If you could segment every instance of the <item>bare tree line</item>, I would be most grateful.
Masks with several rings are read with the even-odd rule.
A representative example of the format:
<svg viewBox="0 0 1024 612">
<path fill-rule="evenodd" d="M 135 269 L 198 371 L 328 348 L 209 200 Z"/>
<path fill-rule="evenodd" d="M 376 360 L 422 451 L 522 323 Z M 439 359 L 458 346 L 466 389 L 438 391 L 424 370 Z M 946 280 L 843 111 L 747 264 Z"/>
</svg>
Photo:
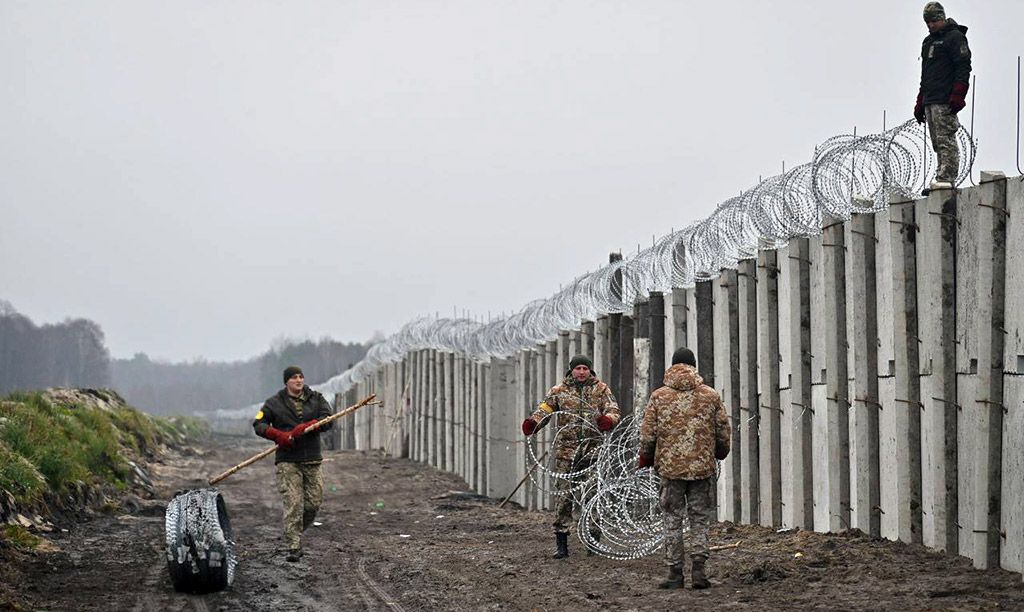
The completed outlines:
<svg viewBox="0 0 1024 612">
<path fill-rule="evenodd" d="M 232 362 L 213 362 L 202 360 L 174 363 L 151 359 L 142 352 L 129 359 L 112 359 L 105 344 L 104 334 L 99 324 L 87 319 L 67 319 L 61 323 L 37 325 L 28 317 L 17 312 L 9 302 L 0 300 L 0 394 L 54 387 L 113 387 L 132 405 L 153 414 L 190 414 L 251 404 L 266 398 L 281 387 L 281 371 L 288 365 L 300 365 L 310 383 L 321 382 L 341 372 L 364 357 L 370 344 L 337 342 L 331 339 L 276 341 L 270 350 L 254 358 Z"/>
</svg>

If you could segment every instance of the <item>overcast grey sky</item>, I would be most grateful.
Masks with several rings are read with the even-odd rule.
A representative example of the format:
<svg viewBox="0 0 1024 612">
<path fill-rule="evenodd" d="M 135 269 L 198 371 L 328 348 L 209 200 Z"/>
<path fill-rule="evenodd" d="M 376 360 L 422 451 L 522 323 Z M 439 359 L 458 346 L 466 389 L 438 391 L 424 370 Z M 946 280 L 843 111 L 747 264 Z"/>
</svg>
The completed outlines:
<svg viewBox="0 0 1024 612">
<path fill-rule="evenodd" d="M 468 310 L 475 316 L 515 310 L 606 261 L 608 251 L 635 247 L 706 216 L 718 203 L 781 169 L 811 160 L 814 145 L 838 133 L 880 131 L 884 109 L 890 126 L 909 119 L 918 84 L 923 2 L 903 0 L 757 2 L 605 1 L 179 1 L 61 2 L 0 0 L 0 297 L 40 323 L 81 315 L 101 323 L 114 357 L 141 351 L 165 359 L 242 359 L 257 354 L 280 336 L 366 340 L 376 329 L 390 334 L 416 315 Z M 977 79 L 978 168 L 1014 172 L 1016 59 L 1023 51 L 1024 2 L 1019 0 L 946 2 L 947 14 L 968 26 Z"/>
</svg>

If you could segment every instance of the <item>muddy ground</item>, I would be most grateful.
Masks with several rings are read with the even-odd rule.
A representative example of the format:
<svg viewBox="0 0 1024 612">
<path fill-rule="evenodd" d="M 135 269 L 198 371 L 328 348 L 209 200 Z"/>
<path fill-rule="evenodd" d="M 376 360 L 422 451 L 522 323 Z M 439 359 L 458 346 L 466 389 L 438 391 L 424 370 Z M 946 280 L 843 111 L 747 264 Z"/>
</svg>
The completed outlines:
<svg viewBox="0 0 1024 612">
<path fill-rule="evenodd" d="M 712 545 L 741 542 L 737 548 L 716 552 L 709 563 L 711 590 L 661 591 L 653 587 L 664 571 L 659 555 L 629 562 L 586 556 L 574 538 L 569 560 L 551 560 L 550 517 L 463 493 L 467 484 L 454 477 L 410 461 L 347 450 L 325 455 L 326 494 L 319 527 L 312 527 L 304 539 L 305 557 L 298 563 L 287 563 L 280 551 L 280 503 L 275 489 L 272 459 L 247 468 L 221 483 L 241 560 L 231 589 L 207 595 L 183 595 L 172 590 L 164 556 L 163 514 L 158 507 L 128 515 L 98 516 L 48 537 L 56 551 L 14 554 L 0 562 L 0 609 L 53 610 L 249 610 L 282 612 L 294 610 L 678 610 L 698 606 L 719 609 L 924 610 L 1024 610 L 1024 589 L 1020 575 L 1000 570 L 975 571 L 967 559 L 931 552 L 922 547 L 871 539 L 859 534 L 776 533 L 768 528 L 719 524 L 712 533 Z M 265 447 L 256 439 L 220 438 L 200 453 L 171 456 L 152 466 L 159 499 L 168 500 L 176 489 L 202 486 L 205 479 Z"/>
</svg>

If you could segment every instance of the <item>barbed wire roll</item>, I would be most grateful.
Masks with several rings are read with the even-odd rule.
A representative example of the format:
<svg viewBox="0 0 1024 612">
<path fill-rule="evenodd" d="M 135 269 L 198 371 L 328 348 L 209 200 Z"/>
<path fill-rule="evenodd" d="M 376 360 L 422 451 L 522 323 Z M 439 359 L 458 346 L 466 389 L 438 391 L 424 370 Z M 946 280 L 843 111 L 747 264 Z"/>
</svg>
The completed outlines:
<svg viewBox="0 0 1024 612">
<path fill-rule="evenodd" d="M 166 554 L 171 581 L 177 592 L 203 593 L 221 590 L 232 584 L 238 562 L 229 519 L 223 498 L 216 488 L 179 491 L 169 503 L 165 512 L 165 528 Z"/>
</svg>

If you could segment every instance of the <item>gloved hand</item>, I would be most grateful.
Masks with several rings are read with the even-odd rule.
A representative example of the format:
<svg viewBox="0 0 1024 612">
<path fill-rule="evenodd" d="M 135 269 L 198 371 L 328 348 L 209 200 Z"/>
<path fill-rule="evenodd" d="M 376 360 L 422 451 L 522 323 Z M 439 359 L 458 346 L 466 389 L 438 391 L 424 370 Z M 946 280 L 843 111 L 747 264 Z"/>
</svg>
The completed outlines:
<svg viewBox="0 0 1024 612">
<path fill-rule="evenodd" d="M 537 423 L 532 419 L 528 418 L 523 421 L 522 426 L 522 430 L 525 436 L 530 436 L 535 432 L 537 427 Z"/>
<path fill-rule="evenodd" d="M 601 431 L 608 431 L 614 426 L 614 422 L 610 416 L 604 415 L 599 415 L 596 419 L 597 428 Z"/>
<path fill-rule="evenodd" d="M 306 429 L 317 423 L 317 419 L 313 419 L 306 422 L 301 423 L 295 427 L 289 432 L 293 439 L 303 435 Z"/>
<path fill-rule="evenodd" d="M 645 453 L 641 453 L 638 458 L 637 467 L 639 469 L 652 466 L 653 464 L 653 456 Z"/>
<path fill-rule="evenodd" d="M 294 442 L 290 432 L 285 432 L 271 426 L 266 430 L 265 435 L 268 439 L 274 440 L 278 447 L 286 450 L 292 448 Z"/>
<path fill-rule="evenodd" d="M 923 102 L 923 94 L 919 93 L 917 97 L 916 102 L 914 109 L 914 116 L 916 120 L 919 124 L 924 123 L 925 117 Z"/>
<path fill-rule="evenodd" d="M 949 105 L 954 114 L 957 113 L 964 108 L 966 104 L 965 99 L 969 86 L 967 83 L 959 82 L 953 83 L 952 91 L 949 98 Z"/>
</svg>

